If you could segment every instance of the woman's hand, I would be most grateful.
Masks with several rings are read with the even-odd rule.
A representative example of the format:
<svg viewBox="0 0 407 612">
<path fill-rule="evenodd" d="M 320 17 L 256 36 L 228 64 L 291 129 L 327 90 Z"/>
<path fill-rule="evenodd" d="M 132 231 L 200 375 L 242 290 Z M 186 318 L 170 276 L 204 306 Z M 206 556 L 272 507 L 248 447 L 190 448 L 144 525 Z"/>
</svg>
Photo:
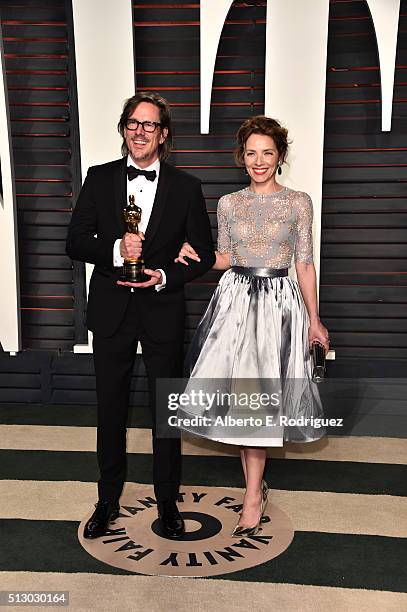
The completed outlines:
<svg viewBox="0 0 407 612">
<path fill-rule="evenodd" d="M 200 259 L 198 255 L 191 245 L 187 242 L 184 242 L 179 252 L 178 256 L 174 261 L 177 263 L 181 263 L 187 266 L 189 265 L 187 261 L 186 262 L 185 257 L 187 257 L 193 260 L 200 262 Z"/>
<path fill-rule="evenodd" d="M 325 327 L 321 322 L 319 318 L 311 321 L 308 332 L 310 348 L 315 341 L 316 341 L 321 343 L 324 347 L 327 353 L 329 349 L 329 335 L 328 331 Z"/>
</svg>

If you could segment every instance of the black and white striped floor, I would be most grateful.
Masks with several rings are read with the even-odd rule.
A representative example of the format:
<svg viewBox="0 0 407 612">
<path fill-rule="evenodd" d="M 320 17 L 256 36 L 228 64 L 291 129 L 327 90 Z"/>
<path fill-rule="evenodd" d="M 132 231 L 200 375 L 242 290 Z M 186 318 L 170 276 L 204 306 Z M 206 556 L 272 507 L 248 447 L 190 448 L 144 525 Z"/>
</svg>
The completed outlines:
<svg viewBox="0 0 407 612">
<path fill-rule="evenodd" d="M 272 501 L 290 516 L 295 529 L 295 538 L 285 553 L 263 564 L 241 571 L 203 579 L 157 577 L 137 575 L 105 564 L 90 556 L 80 545 L 77 538 L 78 523 L 89 511 L 95 501 L 97 470 L 95 452 L 95 408 L 89 406 L 0 405 L 0 590 L 70 590 L 70 608 L 77 610 L 161 610 L 165 606 L 185 611 L 192 606 L 199 610 L 247 610 L 250 605 L 257 610 L 299 611 L 335 609 L 341 611 L 366 610 L 407 611 L 407 440 L 399 438 L 331 437 L 310 445 L 287 445 L 282 449 L 271 449 L 266 476 L 272 487 Z M 240 464 L 235 449 L 202 440 L 188 439 L 183 444 L 183 484 L 213 487 L 242 488 Z M 138 414 L 128 434 L 129 466 L 127 492 L 130 496 L 135 483 L 151 484 L 151 442 L 146 415 Z"/>
</svg>

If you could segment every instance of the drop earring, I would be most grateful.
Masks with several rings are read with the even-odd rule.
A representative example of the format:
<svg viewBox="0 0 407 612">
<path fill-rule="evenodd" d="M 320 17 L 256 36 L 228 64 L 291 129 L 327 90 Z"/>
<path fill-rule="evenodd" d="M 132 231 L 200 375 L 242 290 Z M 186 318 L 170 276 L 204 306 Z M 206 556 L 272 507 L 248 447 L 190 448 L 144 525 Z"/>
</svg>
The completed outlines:
<svg viewBox="0 0 407 612">
<path fill-rule="evenodd" d="M 278 165 L 278 169 L 277 170 L 278 175 L 281 175 L 282 174 L 282 170 L 280 162 Z"/>
</svg>

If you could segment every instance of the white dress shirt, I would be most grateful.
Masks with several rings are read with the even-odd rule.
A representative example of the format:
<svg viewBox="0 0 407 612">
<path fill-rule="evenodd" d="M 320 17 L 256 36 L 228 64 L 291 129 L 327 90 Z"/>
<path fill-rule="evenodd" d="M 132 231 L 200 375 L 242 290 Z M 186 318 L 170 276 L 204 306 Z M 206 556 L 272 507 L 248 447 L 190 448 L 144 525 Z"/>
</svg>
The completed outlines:
<svg viewBox="0 0 407 612">
<path fill-rule="evenodd" d="M 138 226 L 140 232 L 145 233 L 152 211 L 156 193 L 160 168 L 160 162 L 158 158 L 157 160 L 147 167 L 142 169 L 147 171 L 156 170 L 156 177 L 154 181 L 147 180 L 145 176 L 140 175 L 131 180 L 127 177 L 127 203 L 130 195 L 134 195 L 136 205 L 142 209 L 142 213 L 141 220 Z M 124 260 L 120 253 L 120 246 L 121 238 L 115 241 L 113 252 L 113 266 L 122 268 Z M 162 276 L 162 283 L 155 285 L 156 290 L 164 289 L 166 281 L 164 270 L 159 269 Z M 127 157 L 127 164 L 139 169 L 141 169 L 132 159 L 129 154 Z"/>
</svg>

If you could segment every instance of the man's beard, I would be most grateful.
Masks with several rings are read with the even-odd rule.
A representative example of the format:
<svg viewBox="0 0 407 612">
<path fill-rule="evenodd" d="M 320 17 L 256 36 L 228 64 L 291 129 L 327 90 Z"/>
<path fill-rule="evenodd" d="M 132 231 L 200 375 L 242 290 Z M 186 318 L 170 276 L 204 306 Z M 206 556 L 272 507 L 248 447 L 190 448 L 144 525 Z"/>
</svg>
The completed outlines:
<svg viewBox="0 0 407 612">
<path fill-rule="evenodd" d="M 154 153 L 150 151 L 151 152 L 137 152 L 129 151 L 130 154 L 134 161 L 144 161 L 149 159 L 149 158 L 154 156 Z"/>
<path fill-rule="evenodd" d="M 132 157 L 135 159 L 143 161 L 144 160 L 149 158 L 150 156 L 150 154 L 146 153 L 141 153 L 137 155 L 132 154 Z"/>
</svg>

